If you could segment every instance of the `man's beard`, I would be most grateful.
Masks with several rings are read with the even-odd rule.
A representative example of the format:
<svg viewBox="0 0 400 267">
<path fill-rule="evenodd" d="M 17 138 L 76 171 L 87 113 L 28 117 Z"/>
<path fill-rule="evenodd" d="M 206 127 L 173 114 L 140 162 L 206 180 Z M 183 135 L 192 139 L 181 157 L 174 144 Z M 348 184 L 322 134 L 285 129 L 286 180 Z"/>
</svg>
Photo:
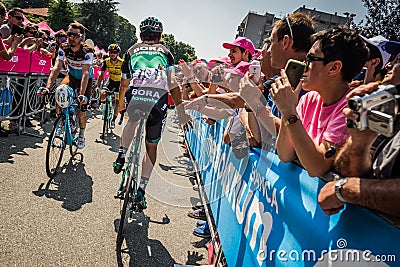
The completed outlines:
<svg viewBox="0 0 400 267">
<path fill-rule="evenodd" d="M 75 42 L 69 42 L 70 47 L 79 47 L 77 46 L 80 45 Z"/>
</svg>

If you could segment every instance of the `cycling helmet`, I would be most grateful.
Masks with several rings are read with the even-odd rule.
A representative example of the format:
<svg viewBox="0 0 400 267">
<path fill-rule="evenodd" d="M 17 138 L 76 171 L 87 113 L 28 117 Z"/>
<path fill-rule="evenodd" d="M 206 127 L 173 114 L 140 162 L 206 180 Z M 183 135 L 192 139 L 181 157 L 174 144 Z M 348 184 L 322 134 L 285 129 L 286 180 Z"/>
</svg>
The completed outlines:
<svg viewBox="0 0 400 267">
<path fill-rule="evenodd" d="M 73 90 L 70 86 L 63 84 L 56 88 L 55 95 L 55 99 L 58 105 L 62 108 L 67 108 L 70 104 L 69 100 L 73 95 Z"/>
<path fill-rule="evenodd" d="M 161 22 L 157 18 L 151 17 L 149 17 L 147 18 L 141 22 L 140 27 L 140 31 L 141 33 L 149 31 L 154 32 L 162 33 L 163 31 L 163 26 Z"/>
<path fill-rule="evenodd" d="M 120 52 L 120 47 L 116 44 L 110 44 L 108 47 L 108 51 L 113 50 Z"/>
</svg>

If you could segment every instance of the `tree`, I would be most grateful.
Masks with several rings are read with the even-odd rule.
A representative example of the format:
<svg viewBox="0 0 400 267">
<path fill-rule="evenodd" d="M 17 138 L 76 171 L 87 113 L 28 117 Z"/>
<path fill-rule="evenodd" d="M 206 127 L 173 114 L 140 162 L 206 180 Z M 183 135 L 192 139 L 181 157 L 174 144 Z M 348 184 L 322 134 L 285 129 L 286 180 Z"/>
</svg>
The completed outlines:
<svg viewBox="0 0 400 267">
<path fill-rule="evenodd" d="M 76 12 L 74 7 L 72 3 L 68 2 L 68 0 L 56 0 L 49 6 L 48 17 L 47 22 L 51 28 L 55 31 L 57 31 L 61 29 L 67 30 L 68 25 L 75 20 L 76 16 Z"/>
<path fill-rule="evenodd" d="M 369 37 L 380 35 L 392 40 L 400 40 L 400 7 L 399 0 L 362 0 L 363 4 L 367 10 L 366 21 L 364 26 L 361 26 L 362 34 Z"/>
<path fill-rule="evenodd" d="M 172 34 L 164 34 L 162 35 L 162 39 L 160 42 L 168 48 L 174 56 L 175 60 L 175 64 L 178 64 L 178 60 L 182 59 L 186 61 L 186 62 L 190 62 L 195 59 L 197 58 L 195 54 L 195 49 L 191 46 L 188 44 L 181 42 L 177 42 Z"/>
<path fill-rule="evenodd" d="M 25 9 L 28 8 L 41 8 L 48 7 L 51 0 L 9 0 L 11 1 L 6 1 L 6 4 L 7 8 L 17 7 Z"/>
<path fill-rule="evenodd" d="M 78 21 L 84 25 L 88 30 L 86 37 L 92 39 L 99 47 L 106 48 L 110 44 L 116 42 L 116 37 L 115 32 L 118 26 L 117 23 L 117 7 L 120 3 L 110 0 L 83 0 L 83 3 L 79 4 L 78 7 L 79 12 Z"/>
<path fill-rule="evenodd" d="M 117 16 L 117 29 L 115 33 L 115 39 L 114 43 L 118 43 L 121 48 L 121 52 L 123 53 L 130 47 L 137 42 L 138 38 L 136 36 L 136 28 L 134 25 L 130 24 L 128 20 L 120 16 Z"/>
</svg>

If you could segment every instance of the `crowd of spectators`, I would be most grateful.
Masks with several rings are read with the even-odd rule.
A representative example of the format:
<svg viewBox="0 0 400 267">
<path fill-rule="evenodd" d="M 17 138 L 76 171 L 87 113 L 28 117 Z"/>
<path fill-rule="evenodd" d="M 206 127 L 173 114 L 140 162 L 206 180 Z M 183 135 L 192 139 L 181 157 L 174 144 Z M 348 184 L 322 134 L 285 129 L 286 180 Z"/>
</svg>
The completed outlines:
<svg viewBox="0 0 400 267">
<path fill-rule="evenodd" d="M 348 99 L 356 95 L 360 96 L 378 89 L 378 84 L 389 85 L 396 85 L 400 83 L 399 62 L 400 43 L 380 36 L 369 38 L 362 36 L 355 30 L 342 26 L 327 30 L 315 32 L 314 22 L 307 15 L 296 13 L 275 22 L 271 37 L 267 39 L 257 57 L 252 57 L 257 54 L 250 39 L 240 37 L 231 43 L 224 43 L 223 47 L 229 49 L 228 57 L 230 66 L 212 66 L 205 71 L 205 63 L 201 63 L 204 75 L 200 76 L 195 75 L 194 70 L 197 60 L 188 65 L 180 64 L 184 78 L 181 81 L 182 92 L 191 91 L 190 102 L 184 107 L 202 113 L 207 123 L 212 124 L 221 119 L 228 117 L 227 132 L 223 140 L 235 150 L 232 142 L 239 135 L 241 126 L 246 132 L 247 146 L 264 148 L 263 143 L 272 136 L 276 137 L 276 152 L 282 162 L 298 160 L 310 176 L 324 176 L 328 171 L 333 171 L 344 177 L 352 177 L 329 182 L 322 188 L 319 197 L 320 207 L 329 215 L 336 213 L 347 203 L 363 206 L 383 213 L 400 217 L 400 205 L 395 204 L 397 199 L 396 191 L 400 185 L 399 160 L 400 141 L 398 131 L 387 138 L 370 130 L 360 131 L 349 122 L 359 120 L 358 115 L 348 107 Z M 306 62 L 305 70 L 297 87 L 292 87 L 284 69 L 290 59 Z M 250 65 L 255 64 L 254 60 L 259 60 L 262 72 L 260 80 L 254 81 L 252 75 L 248 71 Z M 197 86 L 205 82 L 208 86 Z"/>
</svg>

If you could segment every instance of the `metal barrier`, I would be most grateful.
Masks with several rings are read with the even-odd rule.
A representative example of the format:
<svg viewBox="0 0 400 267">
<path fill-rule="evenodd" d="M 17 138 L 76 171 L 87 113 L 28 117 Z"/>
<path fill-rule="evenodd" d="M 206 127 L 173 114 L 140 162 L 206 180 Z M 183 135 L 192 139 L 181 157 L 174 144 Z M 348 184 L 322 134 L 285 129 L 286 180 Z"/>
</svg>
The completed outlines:
<svg viewBox="0 0 400 267">
<path fill-rule="evenodd" d="M 26 49 L 18 48 L 13 58 L 9 61 L 0 60 L 0 89 L 8 88 L 12 90 L 13 99 L 10 113 L 5 116 L 0 116 L 0 122 L 6 120 L 17 120 L 19 128 L 22 125 L 22 132 L 18 131 L 18 134 L 23 134 L 34 135 L 26 132 L 25 122 L 28 116 L 30 116 L 41 113 L 41 123 L 44 120 L 45 112 L 55 108 L 54 105 L 49 97 L 43 98 L 37 96 L 36 92 L 39 87 L 46 85 L 49 73 L 50 73 L 50 65 L 51 57 L 41 55 L 40 52 L 35 51 L 31 54 Z M 46 103 L 50 103 L 52 105 L 46 105 Z"/>
</svg>

